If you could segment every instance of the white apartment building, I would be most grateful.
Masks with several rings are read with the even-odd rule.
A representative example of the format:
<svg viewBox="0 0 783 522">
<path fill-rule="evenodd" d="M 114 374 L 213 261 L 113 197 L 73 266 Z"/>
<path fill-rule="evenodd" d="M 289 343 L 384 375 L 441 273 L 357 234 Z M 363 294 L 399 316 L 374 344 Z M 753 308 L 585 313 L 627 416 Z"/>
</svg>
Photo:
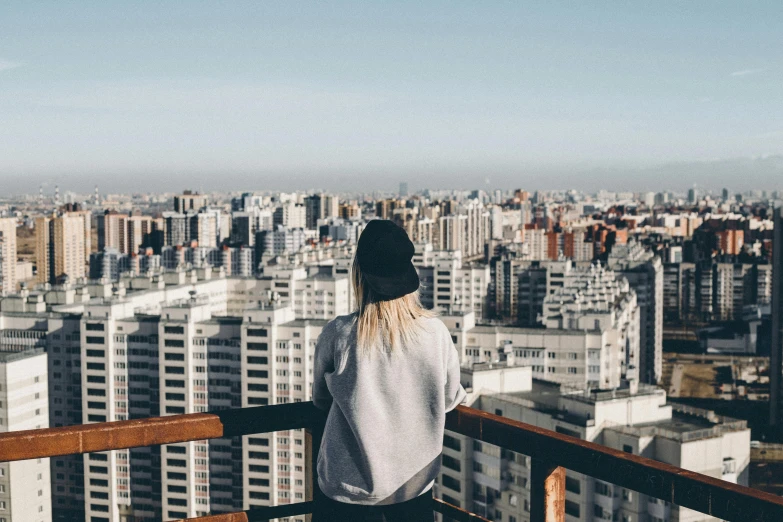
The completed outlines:
<svg viewBox="0 0 783 522">
<path fill-rule="evenodd" d="M 292 303 L 296 318 L 321 319 L 331 319 L 339 315 L 345 315 L 352 312 L 355 304 L 348 273 L 335 264 L 323 266 L 281 265 L 264 266 L 263 275 L 247 283 L 257 292 L 267 290 L 275 296 L 275 301 Z"/>
<path fill-rule="evenodd" d="M 257 232 L 255 241 L 257 256 L 259 260 L 276 255 L 295 252 L 302 248 L 309 239 L 314 239 L 317 234 L 313 231 L 309 231 L 302 228 L 286 228 L 281 225 L 275 225 L 274 230 L 261 230 Z"/>
<path fill-rule="evenodd" d="M 585 316 L 582 323 L 578 321 L 560 326 L 553 320 L 544 328 L 531 328 L 489 325 L 476 325 L 475 313 L 470 311 L 446 313 L 440 317 L 451 331 L 454 343 L 460 353 L 463 366 L 477 363 L 506 362 L 510 365 L 530 366 L 535 378 L 561 383 L 605 389 L 614 388 L 629 380 L 636 383 L 637 375 L 633 362 L 638 358 L 638 317 L 632 312 L 635 308 L 634 300 L 629 298 L 621 309 L 613 312 L 601 311 L 591 312 L 594 316 Z"/>
<path fill-rule="evenodd" d="M 15 352 L 0 352 L 0 433 L 4 432 L 45 428 L 49 427 L 48 387 L 47 370 L 47 355 L 41 347 Z M 31 459 L 33 460 L 0 463 L 0 522 L 52 522 L 52 502 L 49 458 Z"/>
<path fill-rule="evenodd" d="M 490 279 L 490 269 L 488 265 L 477 263 L 463 263 L 461 250 L 453 251 L 434 250 L 431 244 L 417 244 L 412 262 L 417 269 L 420 279 L 420 300 L 425 307 L 449 313 L 452 309 L 471 310 L 480 318 L 484 318 L 487 312 L 488 290 Z"/>
<path fill-rule="evenodd" d="M 664 294 L 664 268 L 661 259 L 632 239 L 626 245 L 615 245 L 607 260 L 607 267 L 627 280 L 636 293 L 639 307 L 641 356 L 639 363 L 640 382 L 656 385 L 662 377 Z"/>
<path fill-rule="evenodd" d="M 574 270 L 567 274 L 562 287 L 557 287 L 544 299 L 542 323 L 547 329 L 552 328 L 601 332 L 605 339 L 599 354 L 593 354 L 594 358 L 600 358 L 602 362 L 600 369 L 588 364 L 588 383 L 602 388 L 619 386 L 618 375 L 638 383 L 639 375 L 640 343 L 640 320 L 636 294 L 625 278 L 617 278 L 616 274 L 599 266 L 593 265 L 585 270 Z"/>
<path fill-rule="evenodd" d="M 299 318 L 293 302 L 301 314 L 322 317 L 348 313 L 348 283 L 347 274 L 336 274 L 336 264 L 310 273 L 298 271 L 296 277 L 260 279 L 228 277 L 209 268 L 126 278 L 116 286 L 100 282 L 56 287 L 38 292 L 26 292 L 0 300 L 0 336 L 4 349 L 26 350 L 45 345 L 52 356 L 49 360 L 51 422 L 53 426 L 89 423 L 300 401 L 310 397 L 312 357 L 316 339 L 327 320 Z M 159 517 L 168 520 L 303 500 L 304 490 L 304 441 L 300 429 L 287 433 L 210 440 L 54 458 L 51 464 L 54 514 L 61 520 L 123 521 L 127 517 Z M 275 282 L 290 282 L 287 300 L 279 286 L 274 304 L 268 301 Z"/>
<path fill-rule="evenodd" d="M 284 202 L 274 210 L 272 219 L 273 225 L 280 225 L 287 228 L 306 228 L 306 209 L 304 205 L 295 203 L 292 199 L 291 201 Z"/>
<path fill-rule="evenodd" d="M 710 411 L 667 404 L 665 391 L 649 385 L 601 391 L 588 391 L 530 379 L 529 369 L 482 364 L 462 371 L 462 384 L 469 390 L 468 405 L 478 409 L 652 459 L 742 485 L 747 485 L 750 459 L 750 432 L 745 422 L 718 416 Z M 444 440 L 443 465 L 436 492 L 444 500 L 485 517 L 502 522 L 530 522 L 530 457 L 448 431 Z M 717 520 L 709 516 L 567 470 L 565 512 L 567 522 L 609 520 L 621 522 L 701 522 Z"/>
<path fill-rule="evenodd" d="M 485 242 L 491 237 L 490 215 L 488 210 L 484 208 L 482 204 L 477 201 L 471 201 L 470 203 L 460 206 L 454 214 L 440 217 L 438 219 L 438 232 L 437 245 L 440 250 L 461 250 L 465 258 L 472 258 L 483 255 Z"/>
<path fill-rule="evenodd" d="M 0 295 L 15 293 L 17 284 L 17 251 L 16 228 L 16 218 L 0 218 Z"/>
</svg>

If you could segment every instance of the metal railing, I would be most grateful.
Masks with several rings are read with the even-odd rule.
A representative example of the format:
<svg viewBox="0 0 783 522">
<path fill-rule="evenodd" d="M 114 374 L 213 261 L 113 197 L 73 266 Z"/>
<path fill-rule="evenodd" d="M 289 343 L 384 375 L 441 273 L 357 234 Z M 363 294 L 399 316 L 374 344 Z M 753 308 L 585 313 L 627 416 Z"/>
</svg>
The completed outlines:
<svg viewBox="0 0 783 522">
<path fill-rule="evenodd" d="M 565 468 L 681 506 L 732 522 L 775 522 L 783 520 L 783 498 L 541 428 L 467 407 L 461 406 L 447 415 L 446 429 L 531 457 L 530 484 L 530 519 L 537 522 L 563 522 L 565 518 Z M 305 428 L 306 432 L 307 481 L 307 501 L 298 503 L 253 509 L 243 512 L 208 516 L 195 519 L 199 522 L 249 522 L 311 513 L 313 506 L 313 471 L 324 414 L 308 402 L 133 420 L 4 433 L 0 435 L 0 461 L 11 461 L 131 448 L 137 447 Z M 436 499 L 432 508 L 457 521 L 486 521 L 481 517 Z"/>
</svg>

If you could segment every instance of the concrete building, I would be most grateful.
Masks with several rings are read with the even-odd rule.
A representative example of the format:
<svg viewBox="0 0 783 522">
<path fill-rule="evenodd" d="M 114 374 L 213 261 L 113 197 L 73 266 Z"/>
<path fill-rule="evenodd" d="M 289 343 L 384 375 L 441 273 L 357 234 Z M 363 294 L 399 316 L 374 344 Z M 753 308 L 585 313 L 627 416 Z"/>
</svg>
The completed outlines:
<svg viewBox="0 0 783 522">
<path fill-rule="evenodd" d="M 137 253 L 141 247 L 146 237 L 154 231 L 154 222 L 151 216 L 135 215 L 130 215 L 127 220 L 127 248 L 126 253 L 130 254 Z"/>
<path fill-rule="evenodd" d="M 489 266 L 481 263 L 463 263 L 462 251 L 435 251 L 430 244 L 418 244 L 412 263 L 417 269 L 420 279 L 420 299 L 424 306 L 441 312 L 462 311 L 472 311 L 480 318 L 485 318 L 488 311 L 488 291 L 490 276 Z"/>
<path fill-rule="evenodd" d="M 351 243 L 356 243 L 364 227 L 364 223 L 358 220 L 349 220 L 337 218 L 326 218 L 319 227 L 318 237 L 320 241 L 345 241 Z"/>
<path fill-rule="evenodd" d="M 260 209 L 256 207 L 251 207 L 250 209 L 242 212 L 234 212 L 231 217 L 232 228 L 230 236 L 232 243 L 253 247 L 255 243 L 256 232 L 260 230 L 270 230 L 273 228 L 272 219 L 272 211 L 268 209 Z"/>
<path fill-rule="evenodd" d="M 204 207 L 208 205 L 208 199 L 206 195 L 202 195 L 196 192 L 186 190 L 180 195 L 174 196 L 174 211 L 178 213 L 185 214 L 191 212 L 197 212 Z"/>
<path fill-rule="evenodd" d="M 773 265 L 772 274 L 772 319 L 770 367 L 770 424 L 779 441 L 783 441 L 783 209 L 779 205 L 774 211 Z"/>
<path fill-rule="evenodd" d="M 129 216 L 123 213 L 119 213 L 115 211 L 107 211 L 103 214 L 99 214 L 96 219 L 98 242 L 98 251 L 102 251 L 107 248 L 111 248 L 121 253 L 128 253 L 128 247 L 127 234 L 128 230 L 127 221 Z"/>
<path fill-rule="evenodd" d="M 336 196 L 321 194 L 315 194 L 305 198 L 305 228 L 313 230 L 317 229 L 320 220 L 337 217 L 339 212 L 339 201 Z"/>
<path fill-rule="evenodd" d="M 49 418 L 47 372 L 47 355 L 42 348 L 34 348 L 13 352 L 0 352 L 0 433 L 5 432 L 49 428 Z M 48 458 L 0 463 L 0 520 L 19 522 L 51 522 L 52 516 L 50 466 Z"/>
<path fill-rule="evenodd" d="M 86 246 L 85 231 L 89 229 L 85 224 L 86 215 L 82 213 L 65 212 L 60 215 L 35 219 L 37 280 L 40 283 L 58 283 L 65 275 L 72 280 L 86 277 L 87 260 L 85 256 Z"/>
<path fill-rule="evenodd" d="M 444 215 L 438 218 L 438 234 L 436 246 L 439 250 L 460 250 L 467 260 L 484 254 L 484 244 L 491 236 L 490 213 L 482 204 L 474 200 L 467 204 L 458 206 L 455 212 L 449 215 Z"/>
<path fill-rule="evenodd" d="M 182 245 L 191 239 L 191 229 L 188 218 L 185 214 L 174 212 L 164 212 L 162 216 L 165 226 L 165 245 L 172 246 Z"/>
<path fill-rule="evenodd" d="M 477 325 L 474 312 L 460 312 L 441 315 L 442 320 L 449 328 L 463 364 L 506 362 L 510 365 L 531 366 L 534 378 L 580 386 L 607 389 L 619 386 L 625 382 L 639 382 L 635 362 L 638 358 L 639 345 L 638 332 L 638 318 L 635 314 L 635 296 L 630 292 L 617 300 L 624 303 L 608 308 L 589 310 L 573 318 L 567 304 L 562 314 L 551 318 L 545 328 L 528 328 L 508 326 Z"/>
<path fill-rule="evenodd" d="M 664 270 L 664 313 L 668 321 L 693 321 L 706 322 L 741 321 L 745 306 L 764 305 L 771 303 L 772 293 L 772 265 L 765 264 L 738 263 L 709 260 L 701 263 L 666 263 Z"/>
<path fill-rule="evenodd" d="M 521 326 L 532 327 L 540 325 L 540 318 L 543 308 L 544 298 L 565 284 L 566 276 L 571 273 L 575 266 L 570 260 L 562 259 L 557 261 L 545 260 L 531 260 L 526 257 L 519 257 L 512 252 L 495 257 L 490 263 L 492 278 L 490 296 L 493 306 L 494 318 Z"/>
<path fill-rule="evenodd" d="M 90 254 L 89 267 L 89 275 L 90 279 L 100 279 L 104 278 L 110 281 L 116 281 L 120 279 L 121 274 L 131 269 L 131 258 L 126 254 L 121 253 L 113 248 L 105 248 L 103 251 Z"/>
<path fill-rule="evenodd" d="M 16 226 L 16 218 L 0 218 L 0 295 L 17 292 L 17 249 Z"/>
<path fill-rule="evenodd" d="M 461 377 L 463 386 L 469 391 L 467 404 L 472 407 L 544 428 L 677 466 L 741 485 L 747 485 L 750 456 L 750 432 L 745 422 L 719 416 L 710 411 L 667 404 L 664 390 L 641 384 L 638 389 L 620 388 L 602 391 L 575 388 L 531 379 L 529 368 L 508 367 L 502 364 L 483 364 L 464 369 Z M 447 431 L 444 441 L 443 466 L 436 488 L 439 497 L 464 509 L 500 522 L 530 522 L 530 457 Z M 565 516 L 567 522 L 603 520 L 661 522 L 671 520 L 697 522 L 718 520 L 706 515 L 674 505 L 567 470 Z"/>
<path fill-rule="evenodd" d="M 308 400 L 310 394 L 313 349 L 319 332 L 329 318 L 349 312 L 348 277 L 332 266 L 291 271 L 296 277 L 266 276 L 261 279 L 224 276 L 207 268 L 125 278 L 117 286 L 102 282 L 58 287 L 39 293 L 26 292 L 0 299 L 0 349 L 23 352 L 45 347 L 52 355 L 48 364 L 50 408 L 40 414 L 54 426 L 90 423 Z M 161 517 L 166 520 L 247 509 L 253 506 L 298 502 L 304 499 L 304 436 L 300 429 L 285 433 L 202 441 L 56 458 L 51 463 L 54 512 L 57 520 L 123 520 Z M 47 358 L 42 354 L 42 386 L 46 390 Z"/>
<path fill-rule="evenodd" d="M 663 355 L 664 275 L 663 264 L 659 258 L 635 241 L 630 241 L 624 245 L 615 245 L 607 260 L 607 267 L 627 280 L 636 293 L 639 308 L 641 353 L 639 363 L 639 373 L 641 383 L 658 384 L 662 375 Z"/>
<path fill-rule="evenodd" d="M 219 235 L 221 229 L 218 222 L 218 216 L 212 212 L 200 212 L 189 216 L 188 215 L 191 229 L 190 240 L 197 240 L 199 247 L 213 248 L 217 248 Z"/>
<path fill-rule="evenodd" d="M 259 262 L 266 256 L 273 256 L 289 252 L 296 252 L 304 245 L 311 236 L 307 234 L 303 228 L 286 228 L 281 225 L 275 225 L 274 230 L 261 230 L 256 233 L 255 245 L 256 253 L 256 258 Z"/>
<path fill-rule="evenodd" d="M 286 228 L 306 228 L 306 209 L 304 205 L 298 204 L 293 201 L 289 201 L 284 203 L 283 203 L 274 210 L 273 215 L 273 225 L 275 226 L 280 225 Z"/>
</svg>

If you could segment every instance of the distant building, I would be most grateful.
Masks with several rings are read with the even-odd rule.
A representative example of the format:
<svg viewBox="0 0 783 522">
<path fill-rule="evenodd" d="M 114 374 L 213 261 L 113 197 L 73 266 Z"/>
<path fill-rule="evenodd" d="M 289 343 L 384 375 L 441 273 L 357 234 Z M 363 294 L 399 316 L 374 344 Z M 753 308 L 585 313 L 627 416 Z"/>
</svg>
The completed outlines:
<svg viewBox="0 0 783 522">
<path fill-rule="evenodd" d="M 104 278 L 110 281 L 115 281 L 119 280 L 121 274 L 130 270 L 130 256 L 120 252 L 114 248 L 106 248 L 102 251 L 91 254 L 89 263 L 90 267 L 89 275 L 90 279 L 100 279 Z"/>
<path fill-rule="evenodd" d="M 283 203 L 274 210 L 273 215 L 272 222 L 275 227 L 279 225 L 288 228 L 306 228 L 306 209 L 304 205 L 297 204 L 293 201 L 289 201 Z"/>
<path fill-rule="evenodd" d="M 174 197 L 174 210 L 175 212 L 184 214 L 190 212 L 197 212 L 202 208 L 208 206 L 208 200 L 207 196 L 187 190 L 180 195 Z"/>
<path fill-rule="evenodd" d="M 16 292 L 17 286 L 17 249 L 16 226 L 16 218 L 0 218 L 0 295 L 12 293 Z"/>
<path fill-rule="evenodd" d="M 36 250 L 37 282 L 57 284 L 65 275 L 72 281 L 86 276 L 87 270 L 86 245 L 85 233 L 89 231 L 89 226 L 85 225 L 85 221 L 89 221 L 89 216 L 83 213 L 73 212 L 67 212 L 51 217 L 43 217 L 36 219 Z"/>
<path fill-rule="evenodd" d="M 421 284 L 419 294 L 423 306 L 442 312 L 474 312 L 479 319 L 485 318 L 488 311 L 487 302 L 490 271 L 488 265 L 463 262 L 461 251 L 441 251 L 432 249 L 432 244 L 419 244 L 412 260 L 418 272 Z"/>
<path fill-rule="evenodd" d="M 321 194 L 315 194 L 305 198 L 305 228 L 310 229 L 316 229 L 320 220 L 333 217 L 337 217 L 339 212 L 339 201 L 336 196 Z"/>
<path fill-rule="evenodd" d="M 255 241 L 256 255 L 256 260 L 261 261 L 263 256 L 267 255 L 277 255 L 286 252 L 295 252 L 305 244 L 308 236 L 302 228 L 286 228 L 278 224 L 273 230 L 262 230 L 257 232 Z"/>
<path fill-rule="evenodd" d="M 620 276 L 625 277 L 637 294 L 637 300 L 640 310 L 640 332 L 641 354 L 639 371 L 641 383 L 658 384 L 662 376 L 663 358 L 664 273 L 662 260 L 634 240 L 624 245 L 615 245 L 607 260 L 607 266 Z"/>
<path fill-rule="evenodd" d="M 773 268 L 772 285 L 772 319 L 770 369 L 770 423 L 779 440 L 783 440 L 783 211 L 783 207 L 779 206 L 774 210 Z"/>
<path fill-rule="evenodd" d="M 399 196 L 404 198 L 408 196 L 408 186 L 407 182 L 401 182 L 399 185 Z"/>
</svg>

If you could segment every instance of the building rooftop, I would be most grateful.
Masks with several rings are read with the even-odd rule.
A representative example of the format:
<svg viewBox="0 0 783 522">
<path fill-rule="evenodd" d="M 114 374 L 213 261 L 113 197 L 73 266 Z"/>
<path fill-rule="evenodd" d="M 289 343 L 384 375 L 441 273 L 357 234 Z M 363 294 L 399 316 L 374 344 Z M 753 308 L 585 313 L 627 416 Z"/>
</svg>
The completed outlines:
<svg viewBox="0 0 783 522">
<path fill-rule="evenodd" d="M 285 323 L 279 326 L 299 327 L 310 326 L 324 326 L 330 321 L 325 319 L 295 319 Z"/>
<path fill-rule="evenodd" d="M 716 415 L 713 411 L 672 404 L 673 414 L 671 419 L 661 421 L 630 426 L 623 426 L 617 425 L 607 426 L 608 429 L 637 436 L 657 436 L 681 442 L 688 442 L 703 439 L 721 437 L 724 433 L 747 430 L 747 421 Z"/>
<path fill-rule="evenodd" d="M 535 328 L 510 326 L 476 325 L 468 331 L 472 333 L 487 334 L 498 333 L 524 335 L 565 335 L 582 336 L 588 332 L 584 330 L 549 328 Z"/>
<path fill-rule="evenodd" d="M 0 363 L 9 363 L 20 360 L 41 355 L 45 353 L 45 350 L 42 348 L 34 348 L 16 352 L 0 352 Z"/>
</svg>

